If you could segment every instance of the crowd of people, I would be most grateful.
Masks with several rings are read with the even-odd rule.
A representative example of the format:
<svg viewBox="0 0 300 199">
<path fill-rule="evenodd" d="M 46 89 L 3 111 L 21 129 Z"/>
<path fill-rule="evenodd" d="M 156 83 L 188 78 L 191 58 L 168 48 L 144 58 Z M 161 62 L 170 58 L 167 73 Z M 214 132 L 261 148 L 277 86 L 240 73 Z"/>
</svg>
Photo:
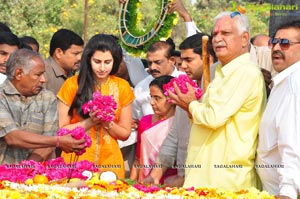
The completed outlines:
<svg viewBox="0 0 300 199">
<path fill-rule="evenodd" d="M 273 36 L 259 35 L 251 38 L 249 21 L 246 15 L 238 12 L 221 12 L 215 18 L 211 34 L 201 33 L 192 20 L 181 0 L 176 0 L 170 4 L 170 12 L 178 12 L 186 24 L 187 38 L 182 41 L 177 50 L 171 40 L 154 42 L 149 47 L 146 53 L 147 68 L 141 59 L 129 55 L 119 44 L 116 36 L 105 34 L 96 34 L 85 44 L 80 36 L 71 30 L 61 29 L 54 33 L 50 42 L 49 57 L 45 59 L 39 53 L 39 43 L 31 36 L 17 37 L 5 23 L 0 23 L 0 136 L 0 164 L 12 164 L 27 160 L 43 161 L 57 157 L 63 157 L 67 163 L 76 153 L 84 148 L 84 139 L 76 139 L 69 135 L 59 136 L 55 133 L 61 128 L 70 129 L 82 127 L 92 139 L 92 144 L 79 159 L 91 161 L 100 167 L 102 171 L 113 171 L 118 178 L 128 178 L 144 183 L 164 184 L 169 186 L 186 187 L 212 187 L 236 191 L 253 187 L 264 190 L 282 199 L 288 198 L 295 199 L 300 193 L 300 95 L 300 21 L 292 21 L 279 26 Z M 173 84 L 175 91 L 164 92 L 164 86 L 180 75 L 186 75 L 203 89 L 203 36 L 208 36 L 208 50 L 211 81 L 200 100 L 196 97 L 195 89 L 187 82 L 187 92 L 182 92 L 177 84 Z M 113 96 L 117 105 L 114 121 L 107 121 L 97 117 L 98 109 L 85 114 L 81 107 L 92 98 L 96 91 L 105 96 Z"/>
</svg>

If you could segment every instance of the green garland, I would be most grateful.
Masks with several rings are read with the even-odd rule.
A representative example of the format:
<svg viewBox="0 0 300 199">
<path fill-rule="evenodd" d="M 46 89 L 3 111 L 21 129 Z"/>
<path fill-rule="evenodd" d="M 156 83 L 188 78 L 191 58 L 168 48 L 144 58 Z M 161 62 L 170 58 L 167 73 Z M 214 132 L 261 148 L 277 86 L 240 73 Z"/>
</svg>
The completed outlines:
<svg viewBox="0 0 300 199">
<path fill-rule="evenodd" d="M 139 30 L 137 27 L 139 21 L 141 17 L 141 13 L 139 13 L 138 9 L 139 3 L 140 5 L 140 0 L 127 0 L 126 3 L 122 4 L 119 15 L 119 31 L 121 40 L 121 44 L 124 49 L 129 53 L 136 56 L 144 56 L 148 48 L 152 43 L 156 41 L 165 40 L 171 36 L 173 26 L 177 23 L 178 17 L 175 13 L 171 14 L 168 14 L 168 6 L 169 0 L 157 0 L 161 2 L 160 5 L 161 10 L 160 15 L 156 21 L 153 26 L 146 28 L 146 30 Z"/>
</svg>

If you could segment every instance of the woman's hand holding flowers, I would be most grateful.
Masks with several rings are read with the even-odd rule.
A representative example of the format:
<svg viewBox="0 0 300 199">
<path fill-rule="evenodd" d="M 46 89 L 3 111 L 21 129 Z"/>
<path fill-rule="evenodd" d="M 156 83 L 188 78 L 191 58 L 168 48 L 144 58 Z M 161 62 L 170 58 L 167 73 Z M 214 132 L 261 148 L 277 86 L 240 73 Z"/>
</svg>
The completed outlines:
<svg viewBox="0 0 300 199">
<path fill-rule="evenodd" d="M 94 92 L 93 97 L 93 99 L 85 103 L 82 107 L 84 114 L 90 113 L 89 114 L 89 115 L 91 119 L 95 124 L 99 124 L 99 123 L 107 130 L 111 128 L 113 124 L 112 122 L 115 118 L 115 111 L 117 108 L 117 104 L 113 97 L 114 96 L 104 96 L 99 92 Z"/>
<path fill-rule="evenodd" d="M 100 110 L 93 110 L 95 111 L 91 111 L 89 114 L 90 118 L 92 121 L 94 125 L 100 124 L 101 120 L 101 119 L 97 117 L 97 115 L 99 111 Z"/>
</svg>

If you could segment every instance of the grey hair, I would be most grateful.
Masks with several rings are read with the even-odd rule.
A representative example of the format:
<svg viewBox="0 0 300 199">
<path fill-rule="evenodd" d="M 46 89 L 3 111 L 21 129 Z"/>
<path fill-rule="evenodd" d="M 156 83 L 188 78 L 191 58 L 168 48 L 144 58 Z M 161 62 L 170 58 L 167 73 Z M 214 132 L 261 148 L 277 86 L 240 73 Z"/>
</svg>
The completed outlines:
<svg viewBox="0 0 300 199">
<path fill-rule="evenodd" d="M 30 73 L 29 72 L 32 68 L 33 67 L 32 62 L 34 58 L 39 58 L 43 60 L 43 59 L 40 53 L 27 49 L 18 49 L 11 54 L 6 64 L 6 74 L 8 79 L 11 80 L 12 80 L 15 75 L 16 69 L 17 68 L 22 68 L 24 74 Z"/>
<path fill-rule="evenodd" d="M 249 33 L 250 36 L 250 26 L 248 17 L 246 15 L 242 14 L 241 13 L 236 15 L 232 17 L 231 16 L 231 14 L 234 12 L 224 11 L 225 12 L 220 12 L 214 19 L 214 28 L 218 20 L 222 18 L 227 16 L 231 18 L 235 19 L 236 17 L 235 24 L 236 26 L 240 35 L 245 31 Z"/>
</svg>

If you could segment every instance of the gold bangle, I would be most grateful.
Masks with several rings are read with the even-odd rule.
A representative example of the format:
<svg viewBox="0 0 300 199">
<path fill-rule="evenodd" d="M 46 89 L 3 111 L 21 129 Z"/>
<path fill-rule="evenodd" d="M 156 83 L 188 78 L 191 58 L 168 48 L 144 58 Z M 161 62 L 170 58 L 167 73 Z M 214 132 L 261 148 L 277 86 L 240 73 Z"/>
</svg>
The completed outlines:
<svg viewBox="0 0 300 199">
<path fill-rule="evenodd" d="M 104 126 L 104 129 L 108 130 L 107 131 L 113 127 L 113 122 L 109 122 L 108 126 Z"/>
</svg>

